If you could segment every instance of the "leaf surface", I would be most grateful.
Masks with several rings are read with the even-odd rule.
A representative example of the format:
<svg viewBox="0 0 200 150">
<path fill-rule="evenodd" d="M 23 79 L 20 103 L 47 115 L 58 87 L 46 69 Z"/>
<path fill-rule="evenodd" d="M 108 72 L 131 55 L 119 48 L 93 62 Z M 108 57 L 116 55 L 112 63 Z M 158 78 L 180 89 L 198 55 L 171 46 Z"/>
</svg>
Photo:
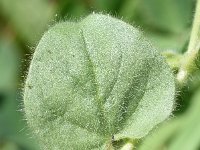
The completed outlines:
<svg viewBox="0 0 200 150">
<path fill-rule="evenodd" d="M 30 67 L 26 83 L 24 97 L 25 111 L 29 124 L 40 139 L 44 149 L 71 149 L 75 150 L 86 149 L 107 149 L 112 142 L 110 141 L 126 138 L 140 138 L 146 135 L 151 129 L 164 120 L 170 115 L 173 109 L 175 85 L 174 84 L 174 78 L 168 66 L 164 60 L 155 49 L 143 36 L 137 29 L 121 21 L 105 15 L 97 14 L 92 14 L 81 21 L 77 23 L 67 22 L 58 24 L 49 30 L 42 38 L 34 54 Z"/>
</svg>

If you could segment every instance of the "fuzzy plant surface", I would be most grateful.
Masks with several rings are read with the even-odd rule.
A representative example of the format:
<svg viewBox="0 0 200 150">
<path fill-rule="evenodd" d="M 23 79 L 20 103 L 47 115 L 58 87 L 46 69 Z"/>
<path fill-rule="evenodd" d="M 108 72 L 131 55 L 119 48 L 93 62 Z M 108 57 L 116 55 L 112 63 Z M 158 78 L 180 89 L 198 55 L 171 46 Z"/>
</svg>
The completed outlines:
<svg viewBox="0 0 200 150">
<path fill-rule="evenodd" d="M 25 85 L 24 98 L 25 113 L 30 127 L 33 131 L 41 144 L 41 148 L 45 150 L 110 150 L 118 149 L 116 142 L 122 140 L 127 141 L 142 138 L 152 129 L 158 124 L 168 118 L 173 111 L 175 91 L 174 77 L 170 69 L 164 59 L 149 42 L 145 39 L 140 31 L 132 26 L 122 21 L 106 15 L 98 14 L 92 14 L 78 22 L 63 22 L 57 24 L 46 32 L 40 41 L 33 56 Z"/>
</svg>

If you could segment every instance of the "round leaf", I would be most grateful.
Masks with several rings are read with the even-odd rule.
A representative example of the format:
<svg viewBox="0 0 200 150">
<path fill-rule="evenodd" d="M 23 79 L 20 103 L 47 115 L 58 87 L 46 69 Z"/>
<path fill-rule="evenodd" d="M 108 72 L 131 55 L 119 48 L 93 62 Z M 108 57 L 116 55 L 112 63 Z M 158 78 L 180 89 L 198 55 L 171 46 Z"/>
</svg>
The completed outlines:
<svg viewBox="0 0 200 150">
<path fill-rule="evenodd" d="M 24 98 L 25 110 L 27 119 L 30 126 L 39 138 L 43 149 L 71 149 L 75 150 L 94 149 L 107 149 L 112 146 L 112 142 L 124 138 L 140 138 L 146 135 L 151 129 L 164 120 L 170 115 L 173 109 L 174 97 L 175 89 L 173 76 L 168 66 L 164 60 L 157 52 L 153 46 L 149 43 L 137 29 L 121 21 L 105 15 L 97 14 L 92 14 L 87 17 L 78 23 L 68 22 L 60 23 L 51 28 L 43 37 L 39 43 L 34 54 L 30 67 L 25 87 Z"/>
</svg>

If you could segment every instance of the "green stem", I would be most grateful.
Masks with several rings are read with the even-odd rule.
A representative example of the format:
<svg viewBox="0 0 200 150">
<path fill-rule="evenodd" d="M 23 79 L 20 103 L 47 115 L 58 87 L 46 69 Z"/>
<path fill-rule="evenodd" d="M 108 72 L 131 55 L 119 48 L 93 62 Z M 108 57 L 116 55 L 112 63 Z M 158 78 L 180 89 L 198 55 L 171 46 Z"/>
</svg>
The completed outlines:
<svg viewBox="0 0 200 150">
<path fill-rule="evenodd" d="M 199 52 L 200 48 L 200 0 L 197 0 L 196 10 L 194 18 L 193 24 L 190 41 L 189 44 L 188 49 L 184 55 L 182 60 L 181 62 L 181 66 L 179 71 L 177 75 L 177 79 L 180 84 L 181 84 L 185 83 L 188 79 L 189 75 L 197 69 L 196 64 L 195 62 Z"/>
<path fill-rule="evenodd" d="M 129 142 L 125 144 L 121 149 L 122 150 L 133 150 L 134 146 L 133 147 L 133 143 Z"/>
<path fill-rule="evenodd" d="M 134 148 L 134 144 L 136 140 L 137 139 L 132 140 L 134 139 L 124 138 L 123 139 L 119 139 L 115 141 L 110 141 L 107 145 L 107 150 L 133 150 Z"/>
</svg>

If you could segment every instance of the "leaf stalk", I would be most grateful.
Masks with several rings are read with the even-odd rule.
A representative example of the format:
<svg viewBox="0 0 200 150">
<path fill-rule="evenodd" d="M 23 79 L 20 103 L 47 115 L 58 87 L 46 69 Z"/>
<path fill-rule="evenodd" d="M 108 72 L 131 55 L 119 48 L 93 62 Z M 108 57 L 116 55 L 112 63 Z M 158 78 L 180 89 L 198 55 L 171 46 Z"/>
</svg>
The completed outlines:
<svg viewBox="0 0 200 150">
<path fill-rule="evenodd" d="M 183 85 L 188 81 L 189 77 L 190 74 L 197 70 L 197 66 L 196 61 L 199 56 L 200 46 L 200 0 L 197 0 L 196 10 L 194 18 L 192 30 L 190 39 L 188 47 L 188 49 L 183 56 L 182 60 L 181 61 L 181 65 L 178 73 L 177 76 L 178 84 L 179 82 L 182 86 Z"/>
</svg>

